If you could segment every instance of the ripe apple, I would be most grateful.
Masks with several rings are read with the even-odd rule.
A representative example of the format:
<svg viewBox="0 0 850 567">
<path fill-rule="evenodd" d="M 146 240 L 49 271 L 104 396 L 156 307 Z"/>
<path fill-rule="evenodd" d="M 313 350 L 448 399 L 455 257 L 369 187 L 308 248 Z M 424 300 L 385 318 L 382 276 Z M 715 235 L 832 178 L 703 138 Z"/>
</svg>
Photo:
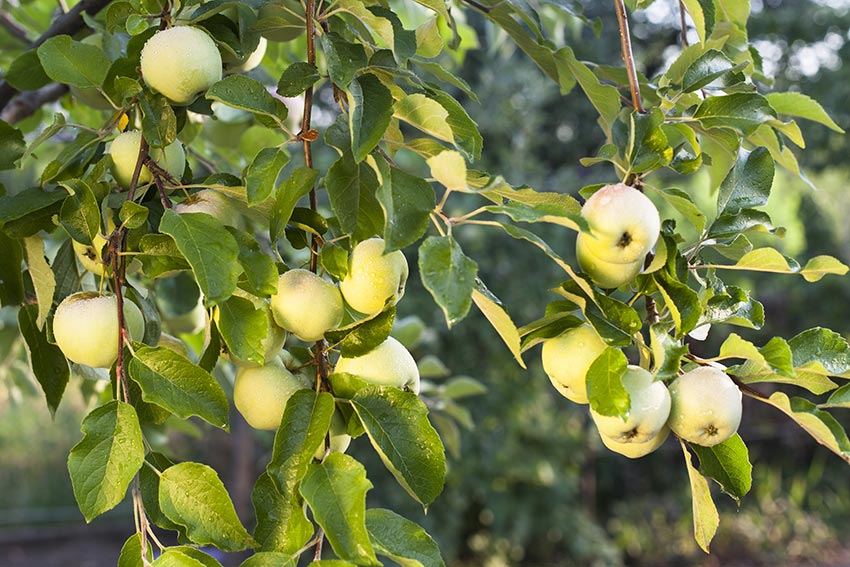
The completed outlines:
<svg viewBox="0 0 850 567">
<path fill-rule="evenodd" d="M 140 64 L 142 76 L 147 86 L 160 93 L 177 105 L 189 105 L 199 96 L 222 78 L 222 61 L 220 53 L 213 39 L 203 30 L 188 26 L 176 26 L 155 33 L 145 44 L 141 52 Z"/>
<path fill-rule="evenodd" d="M 591 409 L 590 413 L 601 435 L 620 443 L 647 443 L 660 432 L 665 425 L 670 414 L 671 397 L 665 384 L 660 381 L 653 381 L 653 377 L 648 371 L 630 364 L 622 378 L 622 382 L 630 398 L 630 409 L 626 421 L 616 416 L 602 416 Z"/>
<path fill-rule="evenodd" d="M 215 218 L 225 225 L 236 226 L 239 219 L 239 215 L 232 202 L 228 197 L 217 191 L 210 189 L 204 189 L 191 195 L 182 202 L 174 206 L 174 211 L 178 213 L 205 213 Z"/>
<path fill-rule="evenodd" d="M 721 443 L 734 435 L 740 424 L 742 413 L 742 393 L 729 376 L 719 369 L 709 366 L 702 366 L 683 374 L 671 383 L 670 390 L 672 405 L 668 425 L 675 434 L 689 442 L 708 447 Z"/>
<path fill-rule="evenodd" d="M 113 108 L 110 103 L 96 87 L 91 87 L 81 88 L 83 87 L 70 86 L 70 92 L 76 100 L 96 110 L 112 110 Z M 91 45 L 103 49 L 103 34 L 99 32 L 90 35 L 82 39 L 81 43 Z"/>
<path fill-rule="evenodd" d="M 606 349 L 607 345 L 589 324 L 585 324 L 569 330 L 560 336 L 543 341 L 542 356 L 543 367 L 557 391 L 568 399 L 581 404 L 588 403 L 586 384 L 586 374 L 593 361 Z"/>
<path fill-rule="evenodd" d="M 600 434 L 600 437 L 605 447 L 612 451 L 633 459 L 642 457 L 656 450 L 665 442 L 669 435 L 670 431 L 669 427 L 664 426 L 659 433 L 649 440 L 643 443 L 619 442 L 611 439 L 604 435 Z"/>
<path fill-rule="evenodd" d="M 418 394 L 420 389 L 420 376 L 415 360 L 403 345 L 392 337 L 388 337 L 384 342 L 374 349 L 362 356 L 349 358 L 340 357 L 335 368 L 335 372 L 352 374 L 370 383 L 383 386 L 392 386 Z"/>
<path fill-rule="evenodd" d="M 113 295 L 102 295 L 96 292 L 79 292 L 66 297 L 57 307 L 53 321 L 53 333 L 57 345 L 69 360 L 96 368 L 110 368 L 118 357 L 118 335 L 117 298 Z M 132 340 L 141 340 L 144 334 L 144 321 L 141 311 L 133 302 L 125 298 L 123 303 L 125 320 Z"/>
<path fill-rule="evenodd" d="M 319 341 L 328 330 L 335 328 L 341 323 L 343 315 L 342 297 L 338 287 L 306 269 L 293 269 L 279 276 L 277 292 L 270 298 L 272 313 L 277 324 L 305 342 Z"/>
<path fill-rule="evenodd" d="M 640 191 L 621 183 L 603 187 L 587 199 L 581 211 L 591 230 L 590 234 L 581 233 L 577 241 L 577 255 L 581 268 L 602 287 L 617 287 L 633 278 L 639 271 L 646 256 L 658 239 L 660 228 L 660 217 L 654 204 Z M 615 282 L 621 282 L 616 285 L 610 285 Z"/>
<path fill-rule="evenodd" d="M 247 72 L 252 70 L 259 66 L 265 55 L 267 48 L 267 38 L 261 37 L 255 50 L 241 60 L 232 56 L 227 54 L 222 57 L 226 71 L 230 73 L 234 73 Z"/>
<path fill-rule="evenodd" d="M 351 442 L 351 436 L 347 434 L 347 429 L 345 420 L 339 411 L 335 411 L 332 418 L 329 431 L 329 443 L 330 453 L 345 453 Z M 314 455 L 317 460 L 324 460 L 326 449 L 324 442 L 316 451 Z"/>
<path fill-rule="evenodd" d="M 236 374 L 234 386 L 234 405 L 249 424 L 256 429 L 269 430 L 278 430 L 288 400 L 297 390 L 312 387 L 310 383 L 302 377 L 289 371 L 278 361 L 274 361 L 264 366 L 240 367 Z"/>
<path fill-rule="evenodd" d="M 384 255 L 385 243 L 383 239 L 375 237 L 361 242 L 355 246 L 351 256 L 349 272 L 340 283 L 340 289 L 345 300 L 351 307 L 360 312 L 369 315 L 380 312 L 389 297 L 396 303 L 403 296 L 409 271 L 407 261 L 402 252 L 397 250 Z"/>
<path fill-rule="evenodd" d="M 109 151 L 112 161 L 112 175 L 122 188 L 129 188 L 141 145 L 141 131 L 127 131 L 117 136 L 111 143 Z M 160 166 L 178 179 L 182 176 L 186 166 L 185 152 L 182 145 L 178 140 L 164 148 L 151 148 L 150 157 Z M 138 184 L 141 185 L 152 181 L 151 171 L 143 165 L 139 175 Z"/>
</svg>

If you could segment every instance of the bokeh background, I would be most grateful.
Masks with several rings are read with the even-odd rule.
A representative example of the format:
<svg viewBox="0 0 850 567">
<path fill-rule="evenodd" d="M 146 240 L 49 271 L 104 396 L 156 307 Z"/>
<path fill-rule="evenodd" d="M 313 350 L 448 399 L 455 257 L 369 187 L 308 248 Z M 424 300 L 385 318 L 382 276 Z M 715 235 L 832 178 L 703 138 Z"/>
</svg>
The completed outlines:
<svg viewBox="0 0 850 567">
<path fill-rule="evenodd" d="M 438 540 L 449 566 L 649 566 L 850 565 L 850 468 L 774 411 L 746 403 L 742 432 L 755 467 L 753 490 L 739 506 L 716 491 L 722 522 L 709 557 L 700 552 L 693 539 L 687 476 L 678 444 L 670 442 L 648 458 L 633 462 L 603 449 L 584 408 L 559 397 L 540 368 L 539 348 L 526 353 L 528 371 L 520 370 L 482 316 L 476 311 L 450 331 L 417 277 L 415 256 L 407 254 L 413 273 L 398 315 L 420 318 L 427 327 L 414 354 L 438 356 L 454 375 L 470 375 L 486 385 L 488 393 L 464 399 L 453 417 L 466 425 L 444 429 L 451 452 L 446 490 L 425 515 L 395 484 L 362 438 L 349 449 L 366 462 L 375 489 L 369 493 L 369 505 L 387 505 L 421 523 Z M 77 377 L 53 420 L 27 368 L 12 309 L 0 309 L 0 567 L 114 565 L 122 542 L 133 528 L 129 507 L 120 507 L 86 527 L 76 508 L 66 470 L 67 451 L 79 439 L 78 424 L 94 399 L 99 384 Z M 595 125 L 595 112 L 578 90 L 565 97 L 507 37 L 467 9 L 461 55 L 445 58 L 481 97 L 479 104 L 455 92 L 480 127 L 486 144 L 480 169 L 502 174 L 509 182 L 576 195 L 583 185 L 613 179 L 608 167 L 582 168 L 578 159 L 594 154 L 603 141 Z M 777 89 L 800 91 L 820 101 L 842 128 L 850 129 L 850 0 L 753 0 L 749 32 Z M 850 263 L 850 202 L 847 138 L 810 122 L 801 124 L 809 146 L 798 157 L 816 190 L 778 170 L 768 208 L 776 225 L 788 228 L 785 238 L 775 243 L 784 253 L 805 258 L 826 253 Z M 539 317 L 562 276 L 544 256 L 482 227 L 467 227 L 456 234 L 467 254 L 477 260 L 483 279 L 521 325 Z M 767 321 L 761 332 L 739 333 L 761 345 L 772 335 L 788 337 L 818 324 L 850 336 L 850 282 L 831 276 L 814 285 L 794 277 L 745 274 L 735 279 L 766 305 Z M 251 524 L 250 482 L 268 461 L 271 439 L 238 422 L 229 436 L 195 424 L 168 437 L 175 457 L 200 459 L 217 467 L 247 524 Z M 580 59 L 619 65 L 619 46 L 611 1 L 581 0 L 586 17 L 602 21 L 600 37 L 553 5 L 538 6 L 557 39 L 573 46 Z M 639 69 L 650 77 L 664 68 L 680 50 L 678 1 L 658 0 L 631 20 Z M 706 177 L 671 178 L 666 181 L 689 190 L 702 204 L 712 201 Z M 541 227 L 539 232 L 569 259 L 575 235 L 559 227 Z M 56 4 L 36 0 L 16 6 L 36 24 L 48 20 Z M 693 349 L 710 357 L 729 331 L 719 327 Z M 7 187 L 31 182 L 26 172 L 0 175 Z M 0 68 L 8 68 L 3 52 L 17 40 L 0 30 Z M 285 62 L 267 62 L 255 73 L 273 75 Z M 208 157 L 224 156 L 238 170 L 238 158 L 212 149 Z M 330 109 L 328 89 L 317 98 Z M 30 118 L 29 129 L 50 113 Z M 66 111 L 87 112 L 64 102 Z M 237 556 L 222 560 L 238 565 Z"/>
</svg>

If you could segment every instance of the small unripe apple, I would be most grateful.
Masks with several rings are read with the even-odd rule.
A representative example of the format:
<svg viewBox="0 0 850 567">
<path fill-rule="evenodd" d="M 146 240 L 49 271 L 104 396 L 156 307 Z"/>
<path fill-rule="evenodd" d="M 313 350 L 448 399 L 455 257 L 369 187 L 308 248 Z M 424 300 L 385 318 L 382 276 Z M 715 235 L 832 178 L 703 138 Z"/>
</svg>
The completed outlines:
<svg viewBox="0 0 850 567">
<path fill-rule="evenodd" d="M 588 370 L 595 359 L 606 349 L 607 345 L 589 324 L 585 324 L 569 330 L 560 336 L 544 341 L 542 349 L 542 356 L 543 368 L 556 390 L 568 399 L 581 404 L 588 403 L 586 377 Z"/>
<path fill-rule="evenodd" d="M 277 292 L 270 298 L 272 313 L 277 324 L 303 341 L 310 342 L 321 340 L 328 330 L 338 327 L 342 320 L 344 311 L 341 294 L 336 286 L 308 270 L 300 269 L 293 269 L 279 276 Z"/>
<path fill-rule="evenodd" d="M 232 202 L 228 197 L 217 191 L 210 189 L 204 189 L 191 195 L 186 199 L 180 203 L 174 206 L 174 211 L 178 213 L 205 213 L 215 218 L 225 225 L 234 226 L 238 223 L 239 215 Z"/>
<path fill-rule="evenodd" d="M 392 337 L 389 337 L 375 349 L 361 356 L 348 358 L 340 357 L 335 368 L 335 372 L 352 374 L 370 383 L 383 386 L 392 386 L 418 394 L 420 389 L 420 377 L 417 365 L 413 357 L 402 344 Z"/>
<path fill-rule="evenodd" d="M 605 447 L 612 451 L 633 459 L 639 458 L 651 453 L 657 449 L 665 442 L 669 435 L 670 429 L 665 425 L 658 434 L 649 440 L 643 443 L 619 442 L 611 439 L 604 435 L 600 434 L 600 437 Z"/>
<path fill-rule="evenodd" d="M 349 272 L 340 283 L 340 289 L 345 300 L 352 308 L 364 314 L 370 315 L 380 312 L 389 298 L 396 302 L 403 296 L 409 271 L 407 261 L 402 252 L 397 250 L 384 255 L 385 243 L 383 239 L 375 237 L 361 242 L 355 246 L 351 256 Z"/>
<path fill-rule="evenodd" d="M 293 374 L 278 361 L 274 361 L 264 366 L 240 367 L 236 375 L 234 385 L 234 403 L 238 411 L 253 428 L 264 430 L 277 430 L 285 410 L 286 403 L 297 390 L 312 387 L 310 383 L 297 374 Z"/>
<path fill-rule="evenodd" d="M 622 383 L 630 398 L 630 408 L 626 421 L 616 416 L 603 416 L 591 409 L 590 413 L 601 435 L 620 443 L 646 443 L 658 434 L 665 425 L 670 414 L 671 398 L 667 388 L 662 381 L 653 381 L 653 377 L 647 370 L 630 364 L 622 377 Z"/>
<path fill-rule="evenodd" d="M 57 307 L 53 321 L 53 332 L 56 343 L 67 358 L 74 362 L 97 368 L 110 368 L 117 358 L 119 333 L 117 299 L 114 295 L 101 295 L 96 292 L 79 292 L 66 297 Z M 141 340 L 144 334 L 144 321 L 142 313 L 134 303 L 125 298 L 123 303 L 126 325 L 132 340 Z"/>
<path fill-rule="evenodd" d="M 347 434 L 347 430 L 346 423 L 339 411 L 335 411 L 332 418 L 329 431 L 329 445 L 330 453 L 345 453 L 351 442 L 351 436 Z M 321 460 L 324 458 L 326 450 L 324 443 L 316 450 L 314 455 L 316 459 Z"/>
<path fill-rule="evenodd" d="M 671 383 L 670 388 L 672 407 L 668 424 L 671 430 L 686 441 L 708 447 L 721 443 L 736 433 L 742 417 L 742 393 L 728 375 L 719 369 L 709 366 L 701 366 L 683 374 Z"/>
<path fill-rule="evenodd" d="M 234 73 L 247 72 L 252 70 L 259 66 L 265 55 L 267 48 L 267 39 L 261 36 L 259 42 L 255 50 L 241 60 L 226 54 L 223 58 L 225 69 L 230 73 Z"/>
<path fill-rule="evenodd" d="M 109 151 L 112 161 L 111 171 L 118 184 L 124 188 L 129 188 L 140 150 L 141 140 L 141 131 L 128 131 L 119 135 L 112 141 Z M 182 145 L 178 140 L 164 148 L 151 148 L 149 153 L 151 158 L 161 167 L 178 179 L 182 176 L 186 166 L 185 152 Z M 139 185 L 145 184 L 152 181 L 152 174 L 146 166 L 142 166 L 138 180 Z"/>
<path fill-rule="evenodd" d="M 176 26 L 155 33 L 145 44 L 141 52 L 141 72 L 147 86 L 160 93 L 176 105 L 189 105 L 222 77 L 222 61 L 220 53 L 213 39 L 203 30 L 187 26 Z"/>
<path fill-rule="evenodd" d="M 78 101 L 96 110 L 112 110 L 113 108 L 110 103 L 96 87 L 82 87 L 70 86 L 70 92 Z M 95 46 L 102 49 L 103 45 L 103 34 L 99 32 L 90 35 L 82 39 L 81 43 Z"/>
</svg>

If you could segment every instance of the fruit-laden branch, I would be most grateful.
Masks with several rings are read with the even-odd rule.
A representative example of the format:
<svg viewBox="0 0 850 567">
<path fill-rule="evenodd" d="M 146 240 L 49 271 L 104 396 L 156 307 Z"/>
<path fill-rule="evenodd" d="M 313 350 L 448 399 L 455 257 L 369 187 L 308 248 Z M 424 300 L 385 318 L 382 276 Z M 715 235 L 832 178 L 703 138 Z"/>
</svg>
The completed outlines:
<svg viewBox="0 0 850 567">
<path fill-rule="evenodd" d="M 639 84 L 632 50 L 630 33 L 626 9 L 624 0 L 614 0 L 615 10 L 617 17 L 620 31 L 622 54 L 625 63 L 631 91 L 633 105 L 635 110 L 642 114 L 646 112 L 642 100 L 639 89 Z"/>
<path fill-rule="evenodd" d="M 74 8 L 55 20 L 47 31 L 30 45 L 30 49 L 35 49 L 51 37 L 64 34 L 71 35 L 86 27 L 83 17 L 83 13 L 93 16 L 109 4 L 111 0 L 81 0 Z M 0 85 L 0 110 L 4 109 L 9 102 L 19 91 L 4 81 Z M 42 104 L 49 101 L 45 100 Z"/>
</svg>

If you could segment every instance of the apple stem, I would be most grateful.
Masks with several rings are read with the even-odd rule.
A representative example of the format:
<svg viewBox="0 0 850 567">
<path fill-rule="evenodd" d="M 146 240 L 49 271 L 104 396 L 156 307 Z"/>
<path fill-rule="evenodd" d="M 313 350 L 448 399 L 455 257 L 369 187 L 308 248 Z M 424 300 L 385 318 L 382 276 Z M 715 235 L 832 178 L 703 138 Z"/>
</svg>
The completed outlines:
<svg viewBox="0 0 850 567">
<path fill-rule="evenodd" d="M 622 54 L 625 63 L 630 86 L 633 106 L 638 113 L 645 114 L 646 111 L 644 107 L 639 89 L 639 84 L 632 50 L 631 39 L 625 3 L 624 0 L 614 0 L 615 10 L 617 17 L 620 31 Z"/>
</svg>

